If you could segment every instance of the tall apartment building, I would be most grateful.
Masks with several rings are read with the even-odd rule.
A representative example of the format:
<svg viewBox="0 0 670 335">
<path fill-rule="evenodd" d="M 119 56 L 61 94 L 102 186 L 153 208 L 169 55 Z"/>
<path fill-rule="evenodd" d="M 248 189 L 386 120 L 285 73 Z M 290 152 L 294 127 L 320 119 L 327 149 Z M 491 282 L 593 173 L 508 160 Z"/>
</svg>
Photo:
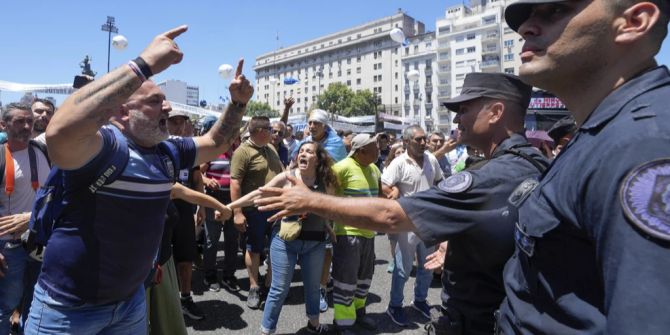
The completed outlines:
<svg viewBox="0 0 670 335">
<path fill-rule="evenodd" d="M 434 31 L 408 38 L 408 45 L 401 49 L 402 73 L 404 78 L 402 94 L 403 118 L 411 123 L 420 125 L 428 131 L 437 130 L 448 126 L 449 122 L 448 117 L 441 121 L 439 113 L 438 95 L 437 56 L 437 43 Z M 414 80 L 408 74 L 412 71 L 418 72 L 418 79 Z"/>
<path fill-rule="evenodd" d="M 166 96 L 167 100 L 191 106 L 199 106 L 199 87 L 197 86 L 189 85 L 185 82 L 177 80 L 167 80 L 157 84 Z"/>
<path fill-rule="evenodd" d="M 518 74 L 518 69 L 521 64 L 519 55 L 522 47 L 521 37 L 507 26 L 504 20 L 504 7 L 512 1 L 500 0 L 471 0 L 469 5 L 460 5 L 449 7 L 446 11 L 444 19 L 437 20 L 436 25 L 438 77 L 438 101 L 441 102 L 460 93 L 465 75 L 471 72 L 502 72 Z M 444 107 L 440 107 L 441 118 L 445 120 L 449 117 L 447 111 Z"/>
<path fill-rule="evenodd" d="M 257 57 L 254 68 L 256 75 L 256 101 L 268 103 L 274 110 L 281 110 L 284 97 L 293 96 L 296 101 L 290 113 L 304 113 L 315 103 L 318 95 L 326 89 L 329 84 L 337 82 L 344 83 L 354 91 L 367 89 L 376 94 L 379 102 L 389 114 L 400 116 L 402 95 L 400 87 L 403 74 L 400 50 L 404 47 L 390 39 L 389 32 L 394 28 L 401 28 L 407 37 L 423 34 L 425 29 L 424 24 L 400 11 L 394 15 L 390 16 L 308 41 L 266 53 Z M 287 78 L 293 78 L 299 81 L 290 85 L 283 82 Z"/>
</svg>

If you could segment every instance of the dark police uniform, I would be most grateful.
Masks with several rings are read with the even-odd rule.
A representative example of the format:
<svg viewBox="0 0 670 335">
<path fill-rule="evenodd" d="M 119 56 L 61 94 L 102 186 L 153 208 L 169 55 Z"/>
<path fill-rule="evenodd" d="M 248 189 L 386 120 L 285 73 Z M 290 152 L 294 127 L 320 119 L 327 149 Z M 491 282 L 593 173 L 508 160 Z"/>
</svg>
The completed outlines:
<svg viewBox="0 0 670 335">
<path fill-rule="evenodd" d="M 515 134 L 500 143 L 489 160 L 479 163 L 471 169 L 451 176 L 432 189 L 399 199 L 398 202 L 416 227 L 417 234 L 428 246 L 448 240 L 449 244 L 444 266 L 442 302 L 443 312 L 448 314 L 451 324 L 448 334 L 492 334 L 494 329 L 494 314 L 504 297 L 502 274 L 504 264 L 514 252 L 514 219 L 510 214 L 508 198 L 515 188 L 527 178 L 539 177 L 540 173 L 549 163 L 539 151 L 531 146 L 523 135 Z"/>
<path fill-rule="evenodd" d="M 670 74 L 666 67 L 657 67 L 630 80 L 604 99 L 588 118 L 542 178 L 536 188 L 520 205 L 515 234 L 517 249 L 505 268 L 504 278 L 507 297 L 501 307 L 500 328 L 505 334 L 601 334 L 670 334 L 670 317 L 666 309 L 670 300 L 670 112 L 668 105 L 670 94 Z"/>
</svg>

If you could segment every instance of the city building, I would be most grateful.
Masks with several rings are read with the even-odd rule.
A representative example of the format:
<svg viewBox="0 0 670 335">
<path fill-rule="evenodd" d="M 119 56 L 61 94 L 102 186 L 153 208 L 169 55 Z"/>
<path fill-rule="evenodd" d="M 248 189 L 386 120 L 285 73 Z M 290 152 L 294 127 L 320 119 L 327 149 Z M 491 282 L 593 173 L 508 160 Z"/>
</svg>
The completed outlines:
<svg viewBox="0 0 670 335">
<path fill-rule="evenodd" d="M 437 54 L 438 100 L 440 104 L 446 99 L 460 94 L 464 79 L 467 73 L 474 72 L 502 72 L 518 74 L 518 69 L 521 64 L 520 55 L 522 46 L 521 37 L 507 26 L 504 20 L 504 7 L 512 1 L 500 0 L 470 0 L 469 5 L 461 4 L 447 8 L 444 18 L 436 21 Z M 449 113 L 444 107 L 440 107 L 440 120 L 445 121 L 450 118 Z"/>
<path fill-rule="evenodd" d="M 274 110 L 281 110 L 284 97 L 292 96 L 296 101 L 290 113 L 305 113 L 316 101 L 318 95 L 326 89 L 330 83 L 340 82 L 345 84 L 355 91 L 368 89 L 377 96 L 380 107 L 386 114 L 400 116 L 402 95 L 400 87 L 404 76 L 400 62 L 402 45 L 392 40 L 389 34 L 392 29 L 397 28 L 402 29 L 407 38 L 425 33 L 425 25 L 399 10 L 396 14 L 318 38 L 269 52 L 257 57 L 254 66 L 256 74 L 256 101 L 268 103 Z"/>
<path fill-rule="evenodd" d="M 197 86 L 189 85 L 183 81 L 175 80 L 167 80 L 157 84 L 165 95 L 167 100 L 190 106 L 199 106 L 199 87 Z"/>
<path fill-rule="evenodd" d="M 448 130 L 449 121 L 448 115 L 441 121 L 439 113 L 438 95 L 437 56 L 437 44 L 434 31 L 408 38 L 408 43 L 401 49 L 402 71 L 404 78 L 402 96 L 403 114 L 403 123 L 419 124 L 428 131 L 441 129 Z"/>
</svg>

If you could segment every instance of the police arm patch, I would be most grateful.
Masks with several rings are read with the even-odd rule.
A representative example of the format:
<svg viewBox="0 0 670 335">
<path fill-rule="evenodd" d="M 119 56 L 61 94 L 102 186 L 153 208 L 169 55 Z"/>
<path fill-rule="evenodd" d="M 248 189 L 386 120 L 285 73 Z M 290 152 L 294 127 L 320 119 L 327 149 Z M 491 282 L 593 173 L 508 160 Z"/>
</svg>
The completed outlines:
<svg viewBox="0 0 670 335">
<path fill-rule="evenodd" d="M 462 171 L 447 178 L 442 181 L 438 184 L 438 188 L 446 192 L 451 193 L 459 193 L 467 190 L 472 184 L 473 179 L 472 174 L 466 171 Z"/>
<path fill-rule="evenodd" d="M 629 221 L 637 227 L 652 236 L 670 242 L 670 158 L 664 158 L 642 164 L 631 171 L 622 182 L 620 189 L 620 200 L 625 214 Z"/>
</svg>

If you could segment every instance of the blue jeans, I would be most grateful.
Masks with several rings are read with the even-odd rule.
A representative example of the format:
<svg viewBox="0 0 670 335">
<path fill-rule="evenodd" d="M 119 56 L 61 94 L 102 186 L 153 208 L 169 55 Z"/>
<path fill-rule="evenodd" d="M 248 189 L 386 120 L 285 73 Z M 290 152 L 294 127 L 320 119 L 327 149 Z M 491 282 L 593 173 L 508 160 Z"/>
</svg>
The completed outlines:
<svg viewBox="0 0 670 335">
<path fill-rule="evenodd" d="M 124 334 L 147 334 L 145 289 L 141 286 L 137 288 L 137 292 L 130 298 L 121 302 L 101 305 L 87 304 L 72 306 L 59 302 L 51 298 L 38 283 L 34 290 L 34 296 L 24 335 L 49 334 Z"/>
<path fill-rule="evenodd" d="M 8 335 L 10 328 L 9 320 L 15 307 L 18 307 L 21 301 L 23 290 L 23 278 L 28 256 L 25 250 L 20 243 L 20 241 L 13 241 L 19 244 L 12 245 L 9 249 L 10 243 L 6 241 L 0 241 L 0 253 L 4 256 L 6 264 L 9 268 L 3 269 L 4 277 L 0 278 L 0 335 Z"/>
<path fill-rule="evenodd" d="M 434 247 L 426 248 L 425 244 L 413 233 L 399 233 L 395 256 L 395 266 L 392 277 L 390 300 L 389 306 L 394 307 L 402 307 L 404 296 L 403 292 L 405 284 L 409 278 L 412 268 L 415 253 L 418 261 L 414 291 L 414 301 L 426 301 L 429 287 L 432 280 L 432 272 L 424 268 L 427 255 L 434 251 Z"/>
<path fill-rule="evenodd" d="M 301 240 L 285 241 L 276 234 L 278 229 L 274 230 L 270 248 L 270 255 L 272 275 L 271 287 L 265 305 L 261 327 L 262 332 L 272 333 L 275 331 L 283 304 L 289 292 L 296 263 L 300 259 L 307 317 L 311 320 L 318 320 L 319 316 L 320 280 L 325 250 L 325 241 L 305 241 Z"/>
</svg>

